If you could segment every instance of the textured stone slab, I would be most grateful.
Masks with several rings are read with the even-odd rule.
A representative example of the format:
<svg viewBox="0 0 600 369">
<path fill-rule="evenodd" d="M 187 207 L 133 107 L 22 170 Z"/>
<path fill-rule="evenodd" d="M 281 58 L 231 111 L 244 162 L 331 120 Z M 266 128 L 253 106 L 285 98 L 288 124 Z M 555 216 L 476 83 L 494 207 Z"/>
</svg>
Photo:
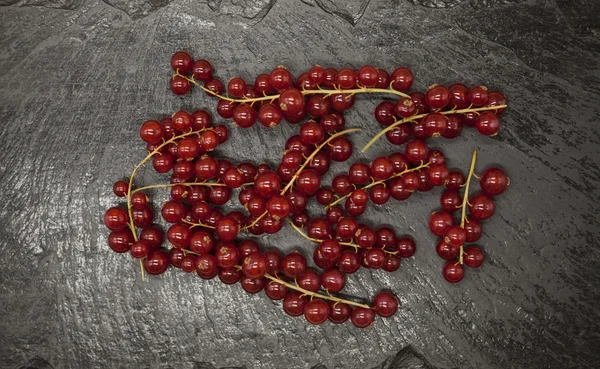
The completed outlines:
<svg viewBox="0 0 600 369">
<path fill-rule="evenodd" d="M 7 368 L 267 368 L 599 368 L 599 309 L 599 186 L 600 46 L 597 2 L 591 0 L 506 2 L 467 1 L 442 9 L 430 9 L 435 2 L 386 1 L 348 2 L 330 0 L 228 1 L 201 3 L 193 0 L 155 1 L 3 1 L 0 10 L 0 190 L 0 315 L 0 363 Z M 396 292 L 402 304 L 399 314 L 364 331 L 347 324 L 312 326 L 284 315 L 280 306 L 261 295 L 249 296 L 238 286 L 226 286 L 174 270 L 142 283 L 137 263 L 108 249 L 100 215 L 116 201 L 111 192 L 112 182 L 126 175 L 145 153 L 138 139 L 138 124 L 149 118 L 159 118 L 180 109 L 214 108 L 215 102 L 198 93 L 176 99 L 167 89 L 170 54 L 183 48 L 214 63 L 218 76 L 251 78 L 283 63 L 296 75 L 313 65 L 358 67 L 367 63 L 390 70 L 399 65 L 411 66 L 416 76 L 415 88 L 421 90 L 434 83 L 484 84 L 507 94 L 510 104 L 499 136 L 488 140 L 470 131 L 454 141 L 440 140 L 433 144 L 445 152 L 452 167 L 466 168 L 473 147 L 480 148 L 478 170 L 495 163 L 507 169 L 512 187 L 498 200 L 498 215 L 486 224 L 482 243 L 488 261 L 456 287 L 442 281 L 441 262 L 434 249 L 435 238 L 427 231 L 427 215 L 438 207 L 438 193 L 414 195 L 409 201 L 370 208 L 362 218 L 372 225 L 391 223 L 399 234 L 410 234 L 417 240 L 418 253 L 391 275 L 363 270 L 348 280 L 349 294 L 370 297 L 383 288 Z M 283 149 L 285 138 L 297 132 L 297 126 L 283 125 L 273 130 L 231 128 L 230 140 L 219 153 L 236 161 L 263 159 L 275 164 Z M 351 139 L 360 147 L 379 130 L 371 114 L 380 97 L 360 97 L 347 117 L 348 125 L 364 128 Z M 265 246 L 310 251 L 312 246 L 288 229 L 272 237 L 259 238 Z M 364 156 L 356 152 L 351 160 L 369 160 L 393 149 L 382 140 Z M 145 169 L 138 178 L 146 184 L 162 179 Z M 153 196 L 156 205 L 168 197 L 164 191 Z M 346 164 L 334 164 L 332 174 L 347 170 Z"/>
</svg>

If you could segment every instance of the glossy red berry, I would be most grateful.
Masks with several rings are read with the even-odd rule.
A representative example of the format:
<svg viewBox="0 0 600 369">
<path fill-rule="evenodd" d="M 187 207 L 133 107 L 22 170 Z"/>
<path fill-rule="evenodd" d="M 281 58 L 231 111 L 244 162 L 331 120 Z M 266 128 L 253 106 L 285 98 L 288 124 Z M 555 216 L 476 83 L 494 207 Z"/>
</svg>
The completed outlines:
<svg viewBox="0 0 600 369">
<path fill-rule="evenodd" d="M 488 136 L 493 136 L 497 134 L 500 128 L 500 122 L 498 116 L 492 112 L 487 111 L 480 114 L 477 119 L 475 126 L 479 133 Z"/>
<path fill-rule="evenodd" d="M 175 266 L 173 267 L 181 268 L 181 265 L 185 256 L 185 254 L 182 249 L 176 248 L 171 248 L 170 252 L 169 253 L 169 257 L 170 265 Z"/>
<path fill-rule="evenodd" d="M 464 175 L 459 171 L 450 171 L 446 180 L 446 184 L 445 185 L 449 190 L 458 191 L 464 185 L 466 180 Z"/>
<path fill-rule="evenodd" d="M 449 100 L 448 105 L 450 108 L 457 109 L 463 109 L 468 107 L 470 103 L 470 93 L 468 88 L 462 84 L 458 83 L 452 85 L 448 87 L 449 96 Z"/>
<path fill-rule="evenodd" d="M 401 98 L 397 100 L 394 106 L 394 111 L 397 116 L 404 118 L 408 118 L 416 114 L 417 114 L 417 105 L 413 102 L 411 98 Z"/>
<path fill-rule="evenodd" d="M 308 269 L 298 277 L 297 276 L 296 281 L 300 287 L 308 291 L 316 292 L 320 289 L 321 285 L 321 276 L 316 272 L 314 270 Z"/>
<path fill-rule="evenodd" d="M 438 85 L 432 85 L 427 91 L 425 95 L 426 102 L 429 107 L 433 110 L 438 110 L 444 108 L 449 102 L 449 97 L 450 97 L 448 89 L 444 86 Z"/>
<path fill-rule="evenodd" d="M 274 281 L 269 281 L 264 288 L 265 292 L 265 293 L 270 299 L 275 300 L 279 300 L 284 299 L 288 292 L 288 288 L 285 286 L 281 284 Z"/>
<path fill-rule="evenodd" d="M 395 116 L 394 103 L 387 101 L 383 101 L 375 108 L 374 115 L 378 123 L 379 123 L 385 126 L 388 126 L 392 124 L 396 121 Z"/>
<path fill-rule="evenodd" d="M 444 235 L 444 242 L 456 247 L 460 246 L 464 244 L 466 240 L 466 233 L 464 229 L 459 226 L 454 226 L 454 225 L 447 228 Z"/>
<path fill-rule="evenodd" d="M 239 98 L 243 97 L 246 93 L 247 91 L 247 87 L 246 82 L 241 78 L 237 77 L 229 80 L 227 87 L 228 92 L 232 97 Z"/>
<path fill-rule="evenodd" d="M 432 233 L 440 237 L 442 237 L 445 233 L 448 228 L 453 225 L 453 219 L 451 214 L 443 211 L 439 211 L 431 214 L 429 221 L 429 227 Z"/>
<path fill-rule="evenodd" d="M 283 263 L 283 259 L 279 251 L 275 250 L 269 250 L 264 253 L 266 260 L 266 272 L 272 275 L 275 275 L 281 272 L 282 265 Z"/>
<path fill-rule="evenodd" d="M 226 216 L 219 219 L 217 223 L 215 231 L 220 240 L 226 242 L 230 242 L 234 240 L 237 236 L 240 229 L 240 225 L 234 218 L 229 216 Z"/>
<path fill-rule="evenodd" d="M 311 120 L 301 126 L 300 131 L 300 136 L 303 142 L 308 145 L 318 144 L 323 140 L 325 133 L 323 128 L 316 122 Z"/>
<path fill-rule="evenodd" d="M 120 230 L 111 232 L 108 237 L 108 244 L 110 248 L 114 251 L 118 253 L 123 253 L 129 251 L 131 246 L 134 242 L 134 239 L 130 229 L 124 229 Z"/>
<path fill-rule="evenodd" d="M 383 267 L 385 263 L 385 255 L 384 251 L 378 248 L 372 248 L 367 251 L 365 258 L 365 264 L 370 268 L 375 269 L 379 269 Z"/>
<path fill-rule="evenodd" d="M 271 215 L 277 219 L 284 219 L 288 217 L 291 212 L 291 204 L 289 200 L 285 197 L 281 195 L 275 195 L 268 201 L 267 206 L 267 210 Z"/>
<path fill-rule="evenodd" d="M 449 190 L 444 192 L 441 196 L 440 201 L 441 206 L 444 211 L 451 213 L 459 209 L 462 204 L 463 198 L 455 191 Z"/>
<path fill-rule="evenodd" d="M 296 183 L 297 190 L 305 194 L 310 197 L 314 195 L 319 188 L 321 184 L 321 179 L 318 173 L 313 169 L 306 169 L 299 173 L 297 178 Z"/>
<path fill-rule="evenodd" d="M 418 164 L 425 161 L 427 157 L 429 150 L 427 146 L 423 140 L 415 139 L 408 142 L 405 147 L 405 155 L 408 160 L 412 163 Z"/>
<path fill-rule="evenodd" d="M 356 272 L 360 267 L 361 263 L 359 259 L 358 254 L 353 250 L 344 250 L 340 256 L 338 260 L 337 265 L 339 270 L 344 273 L 349 274 Z"/>
<path fill-rule="evenodd" d="M 261 124 L 266 127 L 271 128 L 275 127 L 280 124 L 283 117 L 283 113 L 279 107 L 273 104 L 266 104 L 261 106 L 258 112 L 258 119 Z"/>
<path fill-rule="evenodd" d="M 213 70 L 212 65 L 208 61 L 204 60 L 198 60 L 194 62 L 192 67 L 193 77 L 198 80 L 206 82 L 212 80 Z"/>
<path fill-rule="evenodd" d="M 139 209 L 132 209 L 132 219 L 135 226 L 139 228 L 143 228 L 147 227 L 151 225 L 154 218 L 154 214 L 152 210 L 149 206 Z"/>
<path fill-rule="evenodd" d="M 428 181 L 432 184 L 436 186 L 443 186 L 445 183 L 449 174 L 449 170 L 445 165 L 441 164 L 434 164 L 430 166 L 428 172 Z"/>
<path fill-rule="evenodd" d="M 240 283 L 243 289 L 247 292 L 251 294 L 255 294 L 263 290 L 263 289 L 267 283 L 265 278 L 250 278 L 246 276 L 243 276 Z"/>
<path fill-rule="evenodd" d="M 397 91 L 405 92 L 409 90 L 412 85 L 414 78 L 412 72 L 408 68 L 400 67 L 392 72 L 391 79 L 392 83 L 391 88 Z"/>
<path fill-rule="evenodd" d="M 386 180 L 390 178 L 394 172 L 394 164 L 388 157 L 382 156 L 374 159 L 371 163 L 371 173 L 374 178 L 378 180 Z"/>
<path fill-rule="evenodd" d="M 230 188 L 239 188 L 244 182 L 244 175 L 238 167 L 233 167 L 233 166 L 226 169 L 223 175 L 222 180 L 225 185 Z"/>
<path fill-rule="evenodd" d="M 361 185 L 366 183 L 370 180 L 371 176 L 371 170 L 369 166 L 365 163 L 357 162 L 352 165 L 349 170 L 348 175 L 349 178 L 352 183 L 357 185 Z"/>
<path fill-rule="evenodd" d="M 151 275 L 158 275 L 164 273 L 168 269 L 170 257 L 166 252 L 160 249 L 150 251 L 146 258 L 145 258 L 143 262 L 144 268 L 147 273 Z"/>
<path fill-rule="evenodd" d="M 191 232 L 188 226 L 184 224 L 178 223 L 170 226 L 167 232 L 167 238 L 172 245 L 176 247 L 183 248 L 188 248 L 190 244 L 191 236 Z"/>
<path fill-rule="evenodd" d="M 187 273 L 190 273 L 196 270 L 196 256 L 192 255 L 187 255 L 183 257 L 183 258 L 180 266 L 183 271 Z"/>
<path fill-rule="evenodd" d="M 495 205 L 494 201 L 490 196 L 483 194 L 477 194 L 469 200 L 468 210 L 472 217 L 478 220 L 484 220 L 488 219 L 494 215 L 495 209 Z"/>
<path fill-rule="evenodd" d="M 450 261 L 445 264 L 442 272 L 443 276 L 448 282 L 452 283 L 456 283 L 461 281 L 464 277 L 464 267 L 460 264 L 454 261 Z"/>
<path fill-rule="evenodd" d="M 242 272 L 239 270 L 235 268 L 228 268 L 226 269 L 219 269 L 218 275 L 220 280 L 225 284 L 234 284 L 240 281 L 243 276 Z"/>
<path fill-rule="evenodd" d="M 324 300 L 318 299 L 312 299 L 305 304 L 304 311 L 304 315 L 306 319 L 309 323 L 317 325 L 325 322 L 329 316 L 330 310 L 329 305 Z"/>
<path fill-rule="evenodd" d="M 368 65 L 361 68 L 358 73 L 358 80 L 363 86 L 368 88 L 373 87 L 378 83 L 379 79 L 378 69 Z"/>
<path fill-rule="evenodd" d="M 217 269 L 217 263 L 216 258 L 212 255 L 207 253 L 199 256 L 196 259 L 196 271 L 199 276 L 204 279 L 211 279 L 216 276 L 218 272 Z"/>
<path fill-rule="evenodd" d="M 340 244 L 336 240 L 330 239 L 326 239 L 320 243 L 317 249 L 320 254 L 325 260 L 332 261 L 337 261 L 341 255 L 342 249 Z"/>
<path fill-rule="evenodd" d="M 379 292 L 374 298 L 372 303 L 373 309 L 379 316 L 384 317 L 389 317 L 395 314 L 397 311 L 399 303 L 397 298 L 393 295 L 387 292 Z"/>
<path fill-rule="evenodd" d="M 331 301 L 329 303 L 330 307 L 330 311 L 329 320 L 335 324 L 339 324 L 343 323 L 348 320 L 351 314 L 352 310 L 348 304 Z"/>
<path fill-rule="evenodd" d="M 466 233 L 466 242 L 475 242 L 481 238 L 483 231 L 481 223 L 475 219 L 467 217 L 464 224 L 464 229 Z"/>
<path fill-rule="evenodd" d="M 173 93 L 180 96 L 183 95 L 187 94 L 191 89 L 191 83 L 185 77 L 181 76 L 173 76 L 170 80 L 170 88 Z"/>
<path fill-rule="evenodd" d="M 315 95 L 310 96 L 306 102 L 306 110 L 309 115 L 315 118 L 321 118 L 328 114 L 331 108 L 331 103 L 329 98 L 323 96 L 318 94 L 313 94 Z"/>
<path fill-rule="evenodd" d="M 399 257 L 395 255 L 387 254 L 386 257 L 385 263 L 382 269 L 386 271 L 387 272 L 393 272 L 399 269 L 400 265 L 400 259 Z"/>
<path fill-rule="evenodd" d="M 339 112 L 342 112 L 351 108 L 355 101 L 355 94 L 335 94 L 329 97 L 333 109 Z"/>
<path fill-rule="evenodd" d="M 254 187 L 257 192 L 261 197 L 266 198 L 270 198 L 274 196 L 280 192 L 281 188 L 281 182 L 277 174 L 271 171 L 267 171 L 260 174 L 255 178 Z"/>
<path fill-rule="evenodd" d="M 463 263 L 470 267 L 476 268 L 482 265 L 484 261 L 485 257 L 481 249 L 475 246 L 471 246 L 464 248 L 465 255 L 463 257 Z"/>
<path fill-rule="evenodd" d="M 114 183 L 113 188 L 113 192 L 116 196 L 120 197 L 124 197 L 127 195 L 129 188 L 129 183 L 124 181 L 118 181 Z"/>
<path fill-rule="evenodd" d="M 483 191 L 487 194 L 491 196 L 496 196 L 502 194 L 506 189 L 510 183 L 509 179 L 505 173 L 502 169 L 493 167 L 485 170 L 479 179 L 480 185 Z"/>
<path fill-rule="evenodd" d="M 254 252 L 244 257 L 241 263 L 243 272 L 247 277 L 252 278 L 259 278 L 264 276 L 267 271 L 267 257 L 260 252 Z"/>
<path fill-rule="evenodd" d="M 181 74 L 186 74 L 192 71 L 192 67 L 193 61 L 189 54 L 183 51 L 175 53 L 171 58 L 170 62 L 172 69 L 176 71 Z"/>
<path fill-rule="evenodd" d="M 305 105 L 305 101 L 302 92 L 294 88 L 288 88 L 281 93 L 279 99 L 279 106 L 283 113 L 290 115 L 296 115 L 301 113 L 304 109 Z"/>
<path fill-rule="evenodd" d="M 307 268 L 307 264 L 306 259 L 302 255 L 297 252 L 291 252 L 284 257 L 282 261 L 281 268 L 284 275 L 289 278 L 293 279 L 298 277 L 305 272 Z"/>
<path fill-rule="evenodd" d="M 162 142 L 164 133 L 164 127 L 158 121 L 152 120 L 144 122 L 140 128 L 140 136 L 143 141 L 152 144 L 154 144 Z"/>
<path fill-rule="evenodd" d="M 487 87 L 483 86 L 474 86 L 470 91 L 470 98 L 471 104 L 475 107 L 479 107 L 483 106 L 487 103 L 488 99 L 488 91 Z"/>
<path fill-rule="evenodd" d="M 112 231 L 119 231 L 124 229 L 127 227 L 129 220 L 129 216 L 126 210 L 119 207 L 110 207 L 106 212 L 104 216 L 104 223 L 107 228 Z"/>
<path fill-rule="evenodd" d="M 497 91 L 489 91 L 488 94 L 488 98 L 487 103 L 484 105 L 488 107 L 493 107 L 502 105 L 506 105 L 507 103 L 506 97 L 501 93 Z M 504 112 L 505 108 L 500 108 L 496 110 L 494 110 L 495 114 L 500 115 Z"/>
<path fill-rule="evenodd" d="M 447 129 L 448 124 L 448 120 L 446 116 L 442 114 L 433 112 L 429 114 L 423 118 L 422 124 L 426 135 L 430 137 L 439 137 L 445 133 Z"/>
<path fill-rule="evenodd" d="M 279 66 L 270 73 L 270 83 L 272 87 L 278 91 L 282 91 L 289 88 L 292 84 L 293 79 L 291 74 L 284 66 Z"/>
<path fill-rule="evenodd" d="M 353 150 L 352 143 L 348 139 L 344 137 L 339 136 L 334 138 L 328 143 L 327 148 L 327 152 L 332 160 L 338 162 L 343 162 L 349 159 L 352 154 Z"/>
<path fill-rule="evenodd" d="M 337 293 L 344 289 L 345 283 L 345 275 L 337 269 L 332 268 L 324 271 L 321 277 L 321 282 L 322 286 L 327 292 L 332 293 Z"/>
<path fill-rule="evenodd" d="M 375 314 L 374 310 L 361 307 L 355 307 L 352 311 L 351 316 L 351 320 L 354 325 L 358 328 L 365 328 L 373 325 Z"/>
<path fill-rule="evenodd" d="M 233 117 L 235 124 L 243 128 L 247 128 L 252 127 L 255 123 L 257 119 L 258 115 L 255 109 L 251 105 L 245 104 L 241 104 L 234 109 L 233 113 Z"/>
<path fill-rule="evenodd" d="M 301 292 L 297 291 L 289 291 L 285 297 L 283 301 L 283 308 L 286 313 L 291 316 L 299 316 L 304 314 L 304 310 L 308 300 Z"/>
</svg>

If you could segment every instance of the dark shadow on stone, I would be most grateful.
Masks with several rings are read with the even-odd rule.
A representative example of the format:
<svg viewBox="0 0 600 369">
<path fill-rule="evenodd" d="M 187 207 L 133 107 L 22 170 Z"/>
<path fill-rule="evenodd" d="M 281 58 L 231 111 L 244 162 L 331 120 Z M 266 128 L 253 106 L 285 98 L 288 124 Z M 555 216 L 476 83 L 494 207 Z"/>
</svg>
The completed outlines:
<svg viewBox="0 0 600 369">
<path fill-rule="evenodd" d="M 34 357 L 27 362 L 27 363 L 20 367 L 18 368 L 21 369 L 53 369 L 55 368 L 51 365 L 44 359 L 40 357 Z"/>
</svg>

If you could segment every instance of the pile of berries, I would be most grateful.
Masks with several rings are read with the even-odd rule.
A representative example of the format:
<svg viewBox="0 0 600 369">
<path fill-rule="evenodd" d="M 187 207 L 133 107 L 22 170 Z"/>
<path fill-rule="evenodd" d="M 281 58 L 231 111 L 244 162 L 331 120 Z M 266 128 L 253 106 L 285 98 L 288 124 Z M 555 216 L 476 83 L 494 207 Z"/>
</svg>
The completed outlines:
<svg viewBox="0 0 600 369">
<path fill-rule="evenodd" d="M 410 257 L 417 251 L 413 238 L 399 236 L 389 227 L 372 228 L 357 221 L 370 201 L 376 205 L 383 205 L 390 199 L 407 200 L 414 191 L 428 191 L 439 185 L 448 189 L 442 196 L 443 212 L 433 213 L 430 223 L 431 231 L 442 238 L 438 244 L 438 254 L 449 262 L 444 269 L 444 278 L 453 283 L 463 278 L 462 263 L 475 267 L 483 263 L 483 253 L 475 245 L 462 249 L 463 242 L 475 242 L 481 234 L 480 220 L 489 218 L 494 209 L 492 197 L 504 192 L 509 180 L 500 168 L 488 169 L 480 179 L 483 193 L 472 197 L 469 203 L 470 218 L 464 218 L 468 187 L 463 202 L 457 192 L 467 181 L 462 173 L 447 169 L 445 156 L 440 150 L 430 150 L 424 140 L 430 137 L 457 137 L 464 124 L 473 125 L 484 135 L 497 134 L 499 127 L 498 117 L 506 106 L 504 96 L 481 87 L 468 88 L 433 86 L 424 94 L 409 93 L 414 78 L 408 68 L 398 68 L 390 75 L 383 70 L 365 66 L 358 71 L 326 69 L 315 66 L 295 80 L 287 69 L 279 66 L 269 74 L 261 74 L 251 86 L 239 77 L 229 80 L 225 97 L 225 85 L 213 76 L 213 67 L 205 60 L 193 61 L 187 53 L 179 52 L 172 57 L 171 65 L 175 72 L 169 85 L 176 95 L 188 94 L 193 84 L 219 99 L 217 110 L 221 118 L 232 119 L 238 127 L 251 127 L 257 120 L 264 126 L 274 128 L 284 119 L 293 124 L 302 123 L 297 134 L 288 138 L 279 164 L 272 168 L 268 164 L 236 163 L 215 157 L 213 150 L 229 138 L 228 126 L 213 124 L 210 114 L 202 109 L 191 113 L 180 110 L 167 119 L 145 121 L 139 130 L 148 154 L 134 169 L 127 181 L 117 181 L 112 188 L 116 196 L 126 199 L 125 207 L 112 207 L 105 213 L 104 222 L 109 230 L 108 244 L 115 252 L 126 253 L 141 261 L 142 273 L 163 274 L 171 265 L 188 273 L 194 272 L 204 279 L 218 278 L 225 284 L 239 283 L 248 294 L 263 291 L 270 299 L 283 301 L 283 311 L 292 316 L 303 315 L 309 323 L 320 324 L 326 321 L 341 323 L 349 319 L 357 328 L 371 326 L 376 316 L 389 317 L 398 310 L 398 298 L 387 292 L 379 292 L 369 304 L 333 296 L 345 288 L 346 274 L 357 272 L 361 267 L 391 272 L 399 268 L 401 259 Z M 359 128 L 346 129 L 343 112 L 354 105 L 355 95 L 361 93 L 390 93 L 401 97 L 394 103 L 386 101 L 375 108 L 375 119 L 386 127 L 367 147 L 384 133 L 393 144 L 406 144 L 404 151 L 377 158 L 370 163 L 354 162 L 346 174 L 338 174 L 329 186 L 322 185 L 321 179 L 330 169 L 331 162 L 345 162 L 352 156 L 353 144 L 346 136 Z M 311 251 L 314 270 L 299 249 L 284 255 L 277 250 L 264 250 L 251 236 L 278 233 L 286 222 L 303 237 L 316 245 Z M 164 221 L 169 224 L 166 235 L 170 250 L 163 249 L 165 233 L 156 225 L 147 190 L 168 187 L 171 199 L 162 204 L 160 212 Z M 136 173 L 150 160 L 156 173 L 170 174 L 169 182 L 140 187 L 134 187 Z M 322 217 L 311 217 L 305 208 L 312 197 L 324 207 Z M 239 210 L 224 213 L 220 207 L 232 201 L 240 202 Z M 461 226 L 455 226 L 451 213 L 463 207 Z M 473 176 L 474 160 L 468 176 Z"/>
</svg>

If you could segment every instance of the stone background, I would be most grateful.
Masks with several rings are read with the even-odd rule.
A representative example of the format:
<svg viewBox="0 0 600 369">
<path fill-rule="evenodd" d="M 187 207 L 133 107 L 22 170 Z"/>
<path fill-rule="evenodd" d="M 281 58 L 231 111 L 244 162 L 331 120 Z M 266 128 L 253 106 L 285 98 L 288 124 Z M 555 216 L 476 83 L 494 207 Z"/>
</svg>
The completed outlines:
<svg viewBox="0 0 600 369">
<path fill-rule="evenodd" d="M 0 366 L 4 368 L 279 368 L 600 368 L 599 238 L 600 2 L 593 0 L 349 0 L 102 0 L 0 0 L 0 194 Z M 469 130 L 456 140 L 438 140 L 433 143 L 447 154 L 452 167 L 467 168 L 472 147 L 480 148 L 479 171 L 491 164 L 502 165 L 511 176 L 511 187 L 498 201 L 497 216 L 486 223 L 482 243 L 488 259 L 482 268 L 468 273 L 460 285 L 446 284 L 441 276 L 442 261 L 434 254 L 435 237 L 427 231 L 428 214 L 437 208 L 439 192 L 415 195 L 405 203 L 391 201 L 380 209 L 372 205 L 363 217 L 371 225 L 388 223 L 415 238 L 420 250 L 394 274 L 362 270 L 349 279 L 348 293 L 371 298 L 381 288 L 396 292 L 403 306 L 397 315 L 363 331 L 349 324 L 313 326 L 285 315 L 279 306 L 260 294 L 252 297 L 236 287 L 171 270 L 161 277 L 141 281 L 137 262 L 109 251 L 101 215 L 116 201 L 110 190 L 113 181 L 128 174 L 145 153 L 137 129 L 144 120 L 164 117 L 179 109 L 213 108 L 217 103 L 198 92 L 180 99 L 168 92 L 169 57 L 180 48 L 212 61 L 221 79 L 238 75 L 250 79 L 283 63 L 296 75 L 315 64 L 336 67 L 370 64 L 390 70 L 399 65 L 411 66 L 416 76 L 415 89 L 422 90 L 434 83 L 484 84 L 507 94 L 511 108 L 502 116 L 503 128 L 496 138 L 485 138 Z M 277 162 L 286 138 L 297 131 L 297 126 L 284 124 L 270 131 L 258 125 L 246 131 L 231 127 L 230 141 L 219 152 L 237 161 L 258 159 Z M 347 117 L 348 125 L 364 128 L 351 138 L 360 147 L 379 130 L 371 112 L 382 96 L 361 97 Z M 313 247 L 288 229 L 261 241 L 265 246 L 308 250 Z M 353 160 L 368 160 L 394 149 L 383 139 L 364 156 L 355 152 Z M 161 180 L 145 169 L 139 179 L 145 183 Z M 334 164 L 332 173 L 347 171 L 347 163 Z M 160 190 L 154 198 L 158 204 L 168 195 Z"/>
</svg>

